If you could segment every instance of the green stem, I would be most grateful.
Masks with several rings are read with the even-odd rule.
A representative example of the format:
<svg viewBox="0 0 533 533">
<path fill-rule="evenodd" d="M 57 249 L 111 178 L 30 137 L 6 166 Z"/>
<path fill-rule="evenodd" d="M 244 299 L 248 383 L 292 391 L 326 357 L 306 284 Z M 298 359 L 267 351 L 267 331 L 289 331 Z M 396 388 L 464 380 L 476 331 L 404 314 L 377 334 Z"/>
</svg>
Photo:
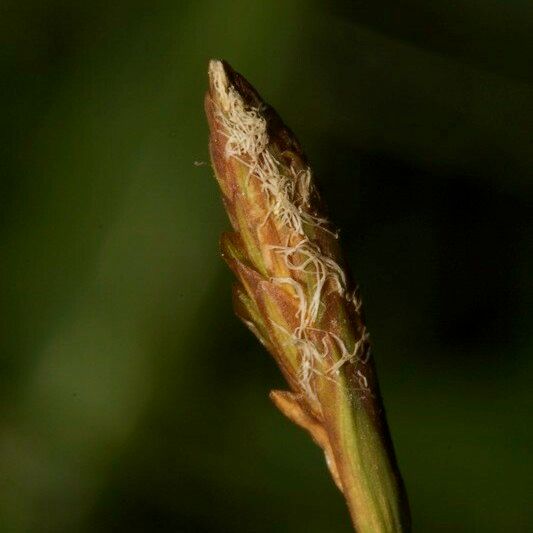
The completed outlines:
<svg viewBox="0 0 533 533">
<path fill-rule="evenodd" d="M 333 402 L 320 402 L 324 405 L 334 405 L 335 408 L 324 413 L 324 424 L 328 433 L 343 490 L 355 529 L 358 533 L 405 532 L 410 531 L 410 514 L 404 487 L 400 477 L 381 405 L 381 399 L 375 393 L 372 398 L 349 392 L 353 387 L 340 387 L 333 385 L 328 392 L 336 397 Z"/>
</svg>

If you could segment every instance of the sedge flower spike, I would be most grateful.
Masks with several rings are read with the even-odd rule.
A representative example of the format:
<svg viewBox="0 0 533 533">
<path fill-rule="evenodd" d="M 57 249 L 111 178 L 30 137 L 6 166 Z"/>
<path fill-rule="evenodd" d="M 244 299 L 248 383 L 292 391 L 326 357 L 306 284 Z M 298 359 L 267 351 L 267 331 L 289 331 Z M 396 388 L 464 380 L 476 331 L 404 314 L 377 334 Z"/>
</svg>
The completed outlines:
<svg viewBox="0 0 533 533">
<path fill-rule="evenodd" d="M 212 59 L 209 65 L 209 85 L 205 105 L 210 131 L 210 156 L 233 231 L 223 234 L 221 241 L 222 255 L 238 279 L 234 292 L 234 306 L 238 315 L 272 355 L 288 383 L 290 391 L 271 391 L 272 401 L 288 418 L 309 432 L 314 441 L 322 448 L 334 482 L 345 496 L 355 529 L 364 533 L 409 531 L 409 512 L 386 424 L 369 343 L 369 336 L 361 314 L 361 301 L 349 276 L 339 248 L 338 236 L 323 213 L 311 170 L 298 142 L 273 109 L 264 102 L 254 88 L 225 62 Z"/>
</svg>

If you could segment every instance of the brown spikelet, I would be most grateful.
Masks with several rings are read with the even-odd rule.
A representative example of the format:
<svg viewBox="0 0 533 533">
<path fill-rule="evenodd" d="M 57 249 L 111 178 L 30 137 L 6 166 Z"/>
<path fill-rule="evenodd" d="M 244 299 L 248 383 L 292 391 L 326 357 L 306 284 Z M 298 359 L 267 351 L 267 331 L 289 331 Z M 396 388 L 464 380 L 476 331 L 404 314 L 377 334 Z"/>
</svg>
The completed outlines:
<svg viewBox="0 0 533 533">
<path fill-rule="evenodd" d="M 209 67 L 209 90 L 204 101 L 210 129 L 211 160 L 233 231 L 222 236 L 222 254 L 239 281 L 234 291 L 234 303 L 237 314 L 273 356 L 288 382 L 290 392 L 273 391 L 270 398 L 288 418 L 308 431 L 324 452 L 333 479 L 346 498 L 354 526 L 360 532 L 406 531 L 410 528 L 407 504 L 390 442 L 370 351 L 369 338 L 361 313 L 361 303 L 343 261 L 336 233 L 322 213 L 319 196 L 314 186 L 311 169 L 296 138 L 247 81 L 224 62 L 211 60 Z"/>
</svg>

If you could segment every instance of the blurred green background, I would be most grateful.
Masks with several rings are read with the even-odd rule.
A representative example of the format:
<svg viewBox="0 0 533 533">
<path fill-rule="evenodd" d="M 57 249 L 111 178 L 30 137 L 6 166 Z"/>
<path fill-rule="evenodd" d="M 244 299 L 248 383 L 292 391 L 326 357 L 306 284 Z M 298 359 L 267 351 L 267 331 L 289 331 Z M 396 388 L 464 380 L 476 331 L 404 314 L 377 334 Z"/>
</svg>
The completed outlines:
<svg viewBox="0 0 533 533">
<path fill-rule="evenodd" d="M 530 398 L 533 340 L 529 311 L 533 302 L 531 218 L 533 14 L 530 2 L 384 0 L 351 2 L 210 0 L 158 2 L 120 1 L 0 1 L 1 120 L 0 251 L 0 532 L 349 532 L 349 518 L 317 447 L 269 404 L 268 390 L 284 386 L 272 361 L 231 312 L 231 276 L 217 253 L 217 236 L 228 227 L 211 169 L 193 162 L 207 160 L 207 132 L 202 105 L 208 58 L 223 57 L 253 82 L 298 134 L 310 157 L 363 294 L 390 425 L 411 502 L 415 532 L 520 532 L 533 530 Z"/>
</svg>

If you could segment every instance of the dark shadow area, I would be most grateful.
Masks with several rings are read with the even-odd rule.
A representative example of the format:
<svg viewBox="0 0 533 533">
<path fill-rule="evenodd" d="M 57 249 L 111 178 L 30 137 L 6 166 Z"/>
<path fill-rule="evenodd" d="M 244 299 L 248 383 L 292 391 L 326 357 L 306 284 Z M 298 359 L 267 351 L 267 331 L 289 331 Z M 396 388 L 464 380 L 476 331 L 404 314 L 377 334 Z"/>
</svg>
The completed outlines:
<svg viewBox="0 0 533 533">
<path fill-rule="evenodd" d="M 329 4 L 327 9 L 342 21 L 365 26 L 375 31 L 412 44 L 423 49 L 445 55 L 460 61 L 522 80 L 532 80 L 530 66 L 533 60 L 531 49 L 530 29 L 533 24 L 533 14 L 527 2 L 512 2 L 484 4 L 482 9 L 467 2 L 457 2 L 451 10 L 448 3 L 440 0 L 430 3 L 417 0 L 380 0 L 376 2 L 342 0 Z"/>
</svg>

